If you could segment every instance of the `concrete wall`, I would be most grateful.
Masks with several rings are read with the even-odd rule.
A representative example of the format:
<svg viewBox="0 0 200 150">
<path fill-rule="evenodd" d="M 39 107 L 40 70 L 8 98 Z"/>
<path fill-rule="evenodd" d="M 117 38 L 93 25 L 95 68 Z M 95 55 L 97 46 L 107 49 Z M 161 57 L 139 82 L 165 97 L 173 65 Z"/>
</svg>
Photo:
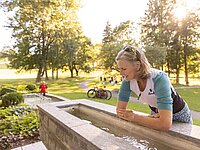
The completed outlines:
<svg viewBox="0 0 200 150">
<path fill-rule="evenodd" d="M 61 108 L 73 105 L 81 104 L 100 110 L 104 111 L 113 116 L 115 115 L 115 107 L 108 105 L 87 100 L 79 100 L 73 101 L 68 100 L 49 104 L 42 104 L 38 105 L 41 119 L 40 124 L 40 131 L 41 139 L 47 148 L 49 150 L 95 150 L 102 149 L 111 150 L 120 149 L 124 150 L 131 149 L 133 150 L 138 148 L 128 145 L 123 141 L 100 129 L 95 127 L 87 122 L 83 122 L 81 119 L 77 118 L 70 114 L 65 112 Z M 178 149 L 191 150 L 199 150 L 200 144 L 200 127 L 194 125 L 190 125 L 182 123 L 174 123 L 172 128 L 170 131 L 166 132 L 151 129 L 134 124 L 129 122 L 123 121 L 123 124 L 133 131 L 138 132 L 146 136 L 149 136 L 156 140 L 158 140 L 162 143 L 169 144 Z"/>
<path fill-rule="evenodd" d="M 49 150 L 77 150 L 84 149 L 82 150 L 94 149 L 98 149 L 95 145 L 88 143 L 85 139 L 80 136 L 75 132 L 68 127 L 64 125 L 57 121 L 56 120 L 56 119 L 45 112 L 41 111 L 40 112 L 41 121 L 40 128 L 40 135 L 42 140 L 44 144 L 47 148 Z"/>
<path fill-rule="evenodd" d="M 113 150 L 120 149 L 124 150 L 131 149 L 133 150 L 136 149 L 135 147 L 128 145 L 123 141 L 104 131 L 92 125 L 87 122 L 82 121 L 81 119 L 77 118 L 70 114 L 50 104 L 42 104 L 44 105 L 39 105 L 40 121 L 40 133 L 41 139 L 48 150 L 100 150 L 98 149 L 107 150 Z"/>
</svg>

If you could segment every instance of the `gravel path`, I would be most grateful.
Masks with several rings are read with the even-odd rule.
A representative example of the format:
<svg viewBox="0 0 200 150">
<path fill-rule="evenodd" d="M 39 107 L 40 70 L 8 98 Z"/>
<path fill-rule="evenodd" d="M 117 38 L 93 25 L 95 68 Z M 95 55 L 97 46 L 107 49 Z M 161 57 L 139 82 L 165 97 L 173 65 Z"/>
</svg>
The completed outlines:
<svg viewBox="0 0 200 150">
<path fill-rule="evenodd" d="M 88 83 L 92 81 L 92 78 L 91 80 L 87 80 L 83 82 L 82 81 L 79 85 L 79 87 L 86 90 L 87 92 L 88 88 L 89 90 Z M 195 111 L 191 110 L 192 116 L 193 119 L 200 120 L 200 112 Z M 112 92 L 112 96 L 115 97 L 117 97 L 117 92 L 115 91 L 110 91 Z M 136 101 L 134 97 L 131 97 L 130 100 L 137 102 L 139 101 Z M 181 88 L 194 88 L 192 87 L 178 87 Z M 199 86 L 194 87 L 197 88 L 199 88 Z"/>
</svg>

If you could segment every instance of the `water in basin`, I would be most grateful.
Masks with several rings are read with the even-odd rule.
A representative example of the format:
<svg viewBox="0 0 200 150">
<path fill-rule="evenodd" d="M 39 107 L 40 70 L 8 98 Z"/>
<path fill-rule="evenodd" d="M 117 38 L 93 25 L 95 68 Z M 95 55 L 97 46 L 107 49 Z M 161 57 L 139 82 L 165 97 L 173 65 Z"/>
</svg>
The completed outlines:
<svg viewBox="0 0 200 150">
<path fill-rule="evenodd" d="M 125 122 L 116 117 L 108 114 L 101 111 L 90 108 L 86 106 L 80 105 L 75 105 L 77 106 L 73 106 L 62 108 L 62 109 L 75 116 L 85 121 L 86 122 L 88 122 L 93 125 L 109 133 L 118 138 L 120 138 L 127 142 L 127 144 L 134 145 L 132 146 L 136 147 L 141 150 L 175 150 L 175 148 L 173 148 L 168 145 L 164 145 L 148 137 L 143 137 L 142 135 L 138 134 L 136 135 L 130 132 L 129 133 L 129 129 L 123 129 L 127 127 L 120 128 L 114 124 L 113 123 L 113 119 L 118 120 L 118 122 Z"/>
<path fill-rule="evenodd" d="M 53 98 L 47 96 L 43 96 L 40 94 L 26 94 L 28 95 L 24 95 L 24 102 L 30 105 L 33 105 L 34 106 L 38 104 L 44 103 L 48 103 L 61 101 L 61 100 Z"/>
</svg>

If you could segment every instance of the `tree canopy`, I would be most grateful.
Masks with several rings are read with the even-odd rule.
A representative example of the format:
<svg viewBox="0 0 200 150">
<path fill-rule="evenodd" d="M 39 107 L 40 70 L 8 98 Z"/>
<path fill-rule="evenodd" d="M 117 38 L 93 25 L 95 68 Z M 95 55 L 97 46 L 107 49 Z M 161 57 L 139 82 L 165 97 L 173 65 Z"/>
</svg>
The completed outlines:
<svg viewBox="0 0 200 150">
<path fill-rule="evenodd" d="M 9 23 L 7 27 L 13 30 L 12 38 L 13 36 L 16 41 L 14 47 L 6 53 L 10 61 L 10 67 L 20 70 L 28 70 L 37 69 L 38 71 L 37 77 L 36 81 L 40 81 L 42 76 L 45 74 L 47 80 L 48 78 L 47 70 L 52 68 L 52 78 L 55 70 L 62 69 L 68 67 L 71 72 L 72 72 L 71 76 L 73 77 L 73 72 L 74 68 L 78 73 L 78 69 L 84 69 L 84 66 L 80 67 L 80 60 L 79 58 L 88 58 L 86 51 L 88 46 L 91 44 L 90 39 L 84 36 L 80 24 L 76 15 L 76 11 L 80 8 L 80 1 L 78 0 L 38 0 L 37 1 L 33 0 L 23 1 L 25 0 L 13 0 L 2 2 L 1 5 L 7 12 L 12 12 L 13 14 L 9 19 Z M 86 63 L 87 59 L 81 59 L 83 61 Z M 57 76 L 58 79 L 58 73 Z"/>
<path fill-rule="evenodd" d="M 191 73 L 195 73 L 200 67 L 200 62 L 197 60 L 199 56 L 199 51 L 197 45 L 199 41 L 200 35 L 199 31 L 200 27 L 199 13 L 200 11 L 199 9 L 187 10 L 187 14 L 184 18 L 180 19 L 175 16 L 175 10 L 178 4 L 177 1 L 171 0 L 149 0 L 148 7 L 142 20 L 141 21 L 141 33 L 142 37 L 141 40 L 143 44 L 147 51 L 149 59 L 151 60 L 153 64 L 157 66 L 157 68 L 163 67 L 165 66 L 167 72 L 170 77 L 171 72 L 176 74 L 176 83 L 179 83 L 179 79 L 181 68 L 185 73 L 185 80 L 186 84 L 189 84 L 188 77 L 189 69 Z M 161 61 L 156 61 L 161 58 L 152 60 L 153 56 L 154 58 L 156 53 L 160 57 L 165 61 L 161 63 Z M 167 54 L 162 56 L 159 52 L 163 52 L 163 54 Z"/>
<path fill-rule="evenodd" d="M 106 24 L 103 33 L 102 43 L 93 45 L 90 39 L 84 35 L 80 23 L 76 14 L 80 7 L 80 0 L 4 0 L 0 5 L 7 13 L 11 12 L 7 27 L 13 30 L 12 36 L 15 40 L 15 45 L 3 52 L 4 56 L 8 57 L 10 61 L 10 67 L 20 70 L 33 70 L 37 69 L 38 72 L 36 81 L 40 81 L 44 74 L 47 80 L 48 78 L 47 70 L 52 70 L 52 78 L 54 79 L 55 72 L 57 80 L 59 70 L 69 70 L 72 78 L 74 75 L 74 70 L 77 76 L 80 70 L 88 72 L 97 67 L 108 71 L 117 69 L 115 62 L 115 58 L 118 52 L 126 45 L 138 45 L 146 50 L 146 55 L 152 66 L 168 72 L 169 77 L 172 73 L 176 75 L 176 83 L 179 83 L 180 74 L 184 71 L 186 84 L 189 84 L 189 73 L 195 74 L 200 72 L 200 47 L 199 43 L 200 39 L 200 10 L 198 7 L 191 10 L 187 9 L 187 15 L 180 19 L 175 16 L 175 11 L 179 4 L 177 0 L 149 0 L 147 8 L 143 16 L 138 24 L 130 20 L 124 21 L 112 28 L 109 20 Z M 139 25 L 141 29 L 141 38 L 135 36 Z"/>
</svg>

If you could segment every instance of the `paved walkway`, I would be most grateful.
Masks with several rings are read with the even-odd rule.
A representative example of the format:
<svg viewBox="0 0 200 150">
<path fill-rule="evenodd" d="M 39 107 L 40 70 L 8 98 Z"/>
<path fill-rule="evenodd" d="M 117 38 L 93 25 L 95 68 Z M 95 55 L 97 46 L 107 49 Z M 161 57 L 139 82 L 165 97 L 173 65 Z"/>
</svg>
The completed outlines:
<svg viewBox="0 0 200 150">
<path fill-rule="evenodd" d="M 41 141 L 39 142 L 38 142 L 31 144 L 20 147 L 18 147 L 11 150 L 47 150 L 47 149 Z"/>
<path fill-rule="evenodd" d="M 92 78 L 91 80 L 87 80 L 83 82 L 82 81 L 79 85 L 79 87 L 87 91 L 89 89 L 88 84 L 88 83 L 92 81 Z M 193 119 L 195 119 L 200 120 L 200 112 L 195 111 L 191 110 L 192 115 Z M 179 87 L 175 88 L 177 89 L 180 88 L 178 89 L 183 88 L 200 88 L 199 86 L 193 86 L 191 87 Z M 112 96 L 116 98 L 117 96 L 117 92 L 115 91 L 110 91 L 112 92 Z M 135 102 L 139 102 L 136 98 L 132 97 L 130 97 L 130 100 Z"/>
</svg>

